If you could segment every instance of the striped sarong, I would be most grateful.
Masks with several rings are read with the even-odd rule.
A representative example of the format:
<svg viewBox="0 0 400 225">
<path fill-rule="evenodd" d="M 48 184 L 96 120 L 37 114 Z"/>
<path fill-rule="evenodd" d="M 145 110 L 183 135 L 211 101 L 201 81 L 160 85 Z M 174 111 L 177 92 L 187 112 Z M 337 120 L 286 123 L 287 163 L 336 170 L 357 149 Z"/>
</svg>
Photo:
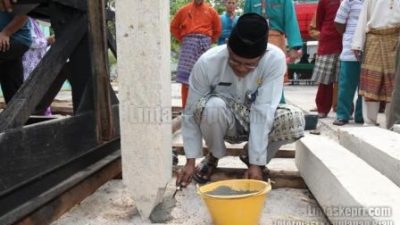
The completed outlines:
<svg viewBox="0 0 400 225">
<path fill-rule="evenodd" d="M 360 79 L 360 88 L 359 93 L 368 100 L 384 101 L 389 102 L 391 101 L 392 94 L 394 86 L 395 74 L 396 50 L 398 46 L 398 40 L 400 32 L 400 27 L 395 28 L 377 29 L 372 29 L 367 33 L 366 38 L 364 61 L 362 61 Z"/>
<path fill-rule="evenodd" d="M 327 85 L 338 81 L 339 65 L 339 55 L 341 54 L 332 54 L 328 55 L 319 55 L 317 56 L 314 68 L 312 77 L 312 81 L 323 84 Z"/>
<path fill-rule="evenodd" d="M 299 108 L 286 104 L 280 104 L 276 110 L 272 129 L 269 135 L 269 142 L 287 141 L 289 143 L 297 140 L 304 136 L 305 122 L 304 114 Z M 198 125 L 201 123 L 202 115 L 205 106 L 208 100 L 212 97 L 217 97 L 222 99 L 233 114 L 235 118 L 237 126 L 238 134 L 237 136 L 225 136 L 224 140 L 232 144 L 235 144 L 248 141 L 250 130 L 250 111 L 249 107 L 236 101 L 237 100 L 215 93 L 211 93 L 200 99 L 195 106 L 194 119 Z"/>
<path fill-rule="evenodd" d="M 179 61 L 177 71 L 177 76 L 176 81 L 184 84 L 188 84 L 188 79 L 194 64 L 203 53 L 210 48 L 211 44 L 211 37 L 205 35 L 199 34 L 191 34 L 184 37 L 181 45 L 180 52 Z"/>
</svg>

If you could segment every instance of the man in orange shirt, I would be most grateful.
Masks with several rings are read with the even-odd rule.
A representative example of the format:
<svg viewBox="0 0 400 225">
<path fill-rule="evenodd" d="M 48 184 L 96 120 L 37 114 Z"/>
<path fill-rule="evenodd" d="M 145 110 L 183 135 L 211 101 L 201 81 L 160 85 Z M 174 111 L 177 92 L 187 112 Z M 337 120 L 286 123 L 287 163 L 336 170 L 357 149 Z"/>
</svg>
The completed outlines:
<svg viewBox="0 0 400 225">
<path fill-rule="evenodd" d="M 208 4 L 203 1 L 205 0 L 193 0 L 193 2 L 187 4 L 178 10 L 171 23 L 170 29 L 173 36 L 181 43 L 181 47 L 177 72 L 177 82 L 182 83 L 181 95 L 182 93 L 182 107 L 185 108 L 188 91 L 188 79 L 193 66 L 197 60 L 204 52 L 210 48 L 211 44 L 217 40 L 221 33 L 221 22 L 218 13 Z"/>
</svg>

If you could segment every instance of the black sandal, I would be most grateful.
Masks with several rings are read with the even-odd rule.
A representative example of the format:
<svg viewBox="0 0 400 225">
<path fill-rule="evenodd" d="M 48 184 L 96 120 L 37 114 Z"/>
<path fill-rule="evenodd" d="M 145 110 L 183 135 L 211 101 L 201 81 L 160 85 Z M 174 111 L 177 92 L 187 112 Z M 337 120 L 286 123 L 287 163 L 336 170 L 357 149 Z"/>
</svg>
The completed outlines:
<svg viewBox="0 0 400 225">
<path fill-rule="evenodd" d="M 193 178 L 196 182 L 200 184 L 204 184 L 210 181 L 211 176 L 216 168 L 217 168 L 218 162 L 218 158 L 216 158 L 210 154 L 208 154 L 200 163 L 196 168 L 196 172 L 194 173 Z"/>
</svg>

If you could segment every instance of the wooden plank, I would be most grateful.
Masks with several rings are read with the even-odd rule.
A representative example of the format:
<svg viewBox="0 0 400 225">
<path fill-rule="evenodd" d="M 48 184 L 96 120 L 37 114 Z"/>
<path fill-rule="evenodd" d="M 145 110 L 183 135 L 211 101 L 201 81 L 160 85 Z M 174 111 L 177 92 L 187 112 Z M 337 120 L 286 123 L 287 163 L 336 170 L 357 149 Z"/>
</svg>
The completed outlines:
<svg viewBox="0 0 400 225">
<path fill-rule="evenodd" d="M 0 115 L 0 133 L 8 129 L 19 127 L 25 124 L 31 113 L 43 97 L 61 70 L 67 60 L 85 33 L 86 31 L 85 22 L 86 16 L 81 16 L 76 20 L 71 20 L 66 27 L 64 32 L 59 36 L 56 43 L 51 48 L 31 74 L 31 76 L 24 83 L 9 103 L 7 107 Z M 71 33 L 75 35 L 70 36 Z"/>
<path fill-rule="evenodd" d="M 97 147 L 94 125 L 94 117 L 93 113 L 86 113 L 81 115 L 62 119 L 58 119 L 31 125 L 22 128 L 10 130 L 8 132 L 0 134 L 0 202 L 6 194 L 33 180 L 40 178 L 45 174 L 88 152 L 92 148 Z M 114 122 L 119 121 L 118 110 L 118 106 L 114 106 Z M 0 213 L 2 207 L 6 205 L 0 204 Z"/>
<path fill-rule="evenodd" d="M 6 133 L 0 134 L 0 198 L 8 191 L 15 189 L 30 180 L 41 176 L 47 172 L 86 152 L 90 149 L 96 146 L 96 137 L 94 131 L 94 116 L 88 113 L 86 114 L 27 126 L 23 128 L 10 130 Z"/>
<path fill-rule="evenodd" d="M 93 113 L 85 113 L 87 114 L 72 117 L 61 120 L 57 120 L 41 123 L 10 131 L 5 134 L 0 135 L 0 207 L 0 224 L 5 224 L 4 222 L 17 217 L 25 213 L 30 213 L 39 202 L 43 200 L 43 192 L 51 188 L 56 184 L 62 181 L 84 167 L 108 155 L 114 150 L 116 144 L 119 150 L 119 141 L 112 142 L 113 148 L 93 149 L 97 147 L 94 125 L 94 117 Z M 31 199 L 35 199 L 30 205 L 26 206 L 25 203 Z M 114 110 L 118 113 L 118 106 L 114 106 Z M 41 199 L 37 199 L 38 195 L 42 197 Z M 114 120 L 119 120 L 117 115 Z M 23 204 L 25 208 L 20 208 Z"/>
<path fill-rule="evenodd" d="M 273 188 L 307 188 L 297 169 L 290 164 L 294 164 L 294 159 L 273 159 L 267 167 L 266 171 L 263 172 L 266 174 L 265 180 L 269 178 L 272 182 Z M 231 167 L 218 167 L 215 172 L 211 177 L 211 181 L 216 181 L 230 179 L 242 179 L 245 172 L 247 168 Z M 182 164 L 174 167 L 173 172 L 175 173 L 182 168 Z M 273 161 L 275 160 L 277 161 L 282 160 L 288 160 L 288 162 L 285 162 L 284 165 L 278 165 L 280 164 Z"/>
<path fill-rule="evenodd" d="M 91 61 L 92 69 L 92 79 L 94 83 L 93 88 L 95 109 L 96 121 L 96 128 L 97 138 L 99 143 L 110 140 L 114 135 L 114 130 L 112 122 L 110 90 L 109 88 L 108 63 L 107 41 L 105 15 L 105 0 L 100 0 L 98 1 L 88 1 L 89 36 L 90 49 L 92 62 Z"/>
<path fill-rule="evenodd" d="M 51 105 L 51 110 L 53 114 L 69 115 L 73 115 L 73 106 L 71 101 L 53 101 L 53 103 Z"/>
<path fill-rule="evenodd" d="M 275 156 L 277 158 L 294 158 L 295 156 L 295 151 L 294 146 L 287 145 L 283 145 L 280 149 Z M 229 156 L 237 156 L 241 155 L 245 142 L 244 143 L 238 144 L 233 144 L 225 143 L 226 147 L 226 154 Z M 176 149 L 177 153 L 183 155 L 184 153 L 183 145 L 183 141 L 180 130 L 179 130 L 174 133 L 172 142 L 172 146 Z M 208 152 L 208 148 L 203 140 L 203 153 L 205 156 Z M 177 121 L 173 120 L 174 127 L 178 127 L 178 125 L 174 124 Z"/>
<path fill-rule="evenodd" d="M 110 156 L 83 171 L 76 174 L 72 177 L 66 180 L 58 186 L 65 186 L 70 184 L 68 183 L 76 183 L 76 185 L 70 188 L 55 198 L 48 202 L 36 211 L 17 222 L 13 225 L 47 225 L 54 221 L 93 193 L 103 184 L 121 174 L 121 160 L 118 151 L 117 155 Z M 48 193 L 50 193 L 54 190 L 49 190 Z"/>
</svg>

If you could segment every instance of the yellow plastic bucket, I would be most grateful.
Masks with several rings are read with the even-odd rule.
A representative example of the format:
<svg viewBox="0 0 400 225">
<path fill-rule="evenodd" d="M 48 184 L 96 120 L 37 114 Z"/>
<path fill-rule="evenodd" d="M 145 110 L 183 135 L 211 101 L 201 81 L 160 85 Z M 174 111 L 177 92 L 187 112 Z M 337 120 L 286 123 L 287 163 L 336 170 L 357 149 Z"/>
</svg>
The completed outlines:
<svg viewBox="0 0 400 225">
<path fill-rule="evenodd" d="M 259 224 L 261 214 L 267 194 L 271 189 L 271 185 L 268 183 L 263 181 L 246 179 L 227 180 L 211 183 L 198 188 L 198 193 L 203 199 L 211 215 L 214 225 L 255 225 Z M 228 188 L 236 192 L 244 192 L 241 194 L 232 195 L 228 194 L 215 194 L 214 191 L 219 190 L 219 188 Z"/>
</svg>

